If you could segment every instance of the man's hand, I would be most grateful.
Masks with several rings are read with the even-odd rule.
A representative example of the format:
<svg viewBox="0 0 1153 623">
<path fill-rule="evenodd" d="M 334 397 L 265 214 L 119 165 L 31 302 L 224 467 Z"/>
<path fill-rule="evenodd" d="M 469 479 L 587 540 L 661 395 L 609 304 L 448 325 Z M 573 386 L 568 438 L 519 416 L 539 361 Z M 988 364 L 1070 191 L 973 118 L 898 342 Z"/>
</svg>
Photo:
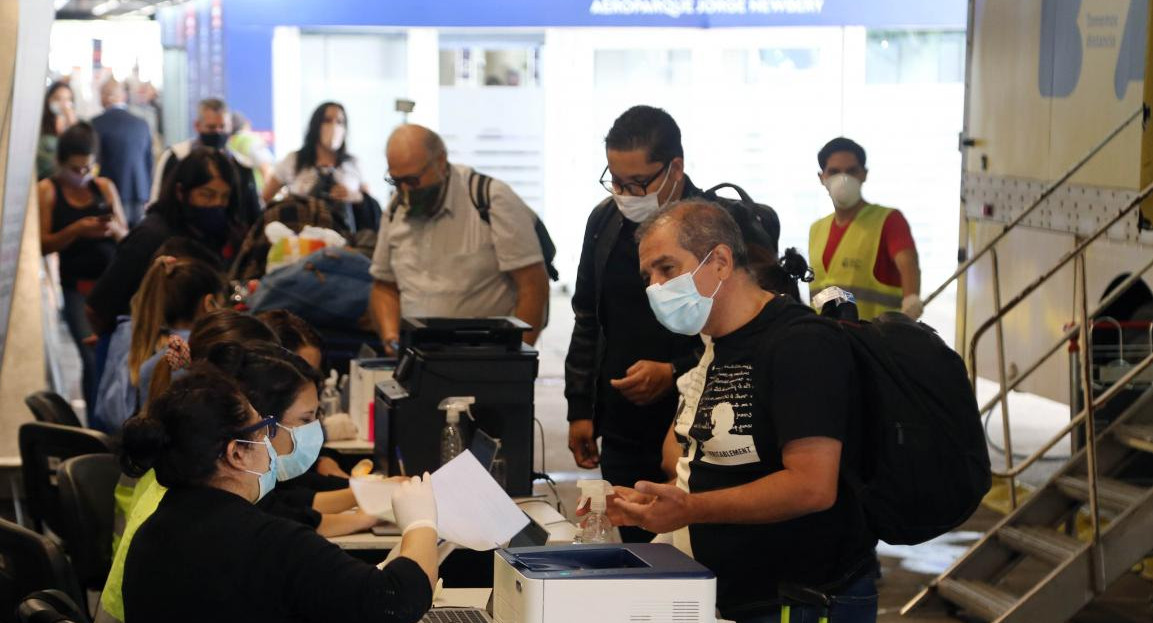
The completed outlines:
<svg viewBox="0 0 1153 623">
<path fill-rule="evenodd" d="M 691 524 L 694 516 L 693 499 L 688 493 L 673 485 L 661 484 L 645 481 L 639 481 L 634 491 L 618 487 L 618 495 L 612 497 L 608 507 L 615 510 L 609 513 L 610 520 L 616 525 L 633 525 L 654 533 L 668 533 Z M 622 489 L 627 490 L 622 495 Z"/>
<path fill-rule="evenodd" d="M 591 419 L 570 421 L 568 446 L 577 465 L 582 468 L 589 469 L 595 468 L 599 463 L 599 453 L 593 433 L 593 423 Z"/>
<path fill-rule="evenodd" d="M 620 379 L 611 379 L 609 383 L 627 399 L 637 405 L 647 405 L 659 399 L 673 387 L 673 380 L 674 369 L 671 363 L 643 360 L 639 360 L 626 370 L 626 376 Z"/>
<path fill-rule="evenodd" d="M 613 526 L 627 526 L 636 525 L 632 516 L 625 513 L 615 504 L 619 501 L 626 501 L 641 504 L 647 504 L 654 500 L 653 496 L 642 494 L 630 487 L 614 486 L 612 494 L 606 498 L 606 514 Z M 580 517 L 588 513 L 588 505 L 586 504 L 577 508 L 576 516 Z"/>
</svg>

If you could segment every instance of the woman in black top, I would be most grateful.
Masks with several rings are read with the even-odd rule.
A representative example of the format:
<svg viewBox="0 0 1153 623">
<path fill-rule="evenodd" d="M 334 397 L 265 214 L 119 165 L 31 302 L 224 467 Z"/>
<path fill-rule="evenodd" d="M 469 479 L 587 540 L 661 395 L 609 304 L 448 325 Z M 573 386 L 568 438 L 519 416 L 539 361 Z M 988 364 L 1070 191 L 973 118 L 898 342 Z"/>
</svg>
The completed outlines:
<svg viewBox="0 0 1153 623">
<path fill-rule="evenodd" d="M 156 512 L 138 529 L 126 559 L 123 586 L 125 623 L 137 621 L 246 621 L 361 621 L 409 623 L 419 620 L 430 605 L 436 576 L 436 509 L 429 478 L 404 483 L 393 497 L 394 510 L 404 531 L 398 558 L 382 569 L 356 559 L 302 525 L 261 512 L 252 505 L 275 485 L 275 453 L 268 438 L 276 432 L 275 418 L 258 415 L 232 380 L 206 364 L 197 364 L 151 403 L 147 416 L 130 419 L 123 436 L 124 466 L 133 475 L 154 468 L 158 482 L 169 489 Z"/>
<path fill-rule="evenodd" d="M 42 254 L 59 253 L 59 275 L 63 293 L 64 319 L 81 355 L 83 367 L 83 387 L 85 400 L 92 405 L 98 381 L 95 374 L 93 349 L 88 343 L 93 332 L 84 315 L 85 298 L 110 263 L 115 253 L 116 242 L 127 235 L 127 227 L 115 186 L 110 179 L 95 176 L 95 165 L 98 148 L 96 134 L 88 123 L 79 123 L 65 130 L 59 137 L 56 154 L 57 165 L 55 173 L 39 182 L 37 188 L 41 209 L 40 238 Z"/>
<path fill-rule="evenodd" d="M 186 237 L 206 247 L 224 263 L 230 261 L 245 233 L 238 197 L 237 171 L 231 160 L 221 152 L 206 148 L 197 148 L 181 161 L 165 180 L 158 201 L 150 206 L 146 216 L 117 249 L 112 265 L 96 285 L 87 302 L 90 321 L 96 333 L 106 335 L 114 328 L 116 316 L 129 314 L 129 304 L 152 260 L 155 253 L 166 240 L 173 236 Z"/>
</svg>

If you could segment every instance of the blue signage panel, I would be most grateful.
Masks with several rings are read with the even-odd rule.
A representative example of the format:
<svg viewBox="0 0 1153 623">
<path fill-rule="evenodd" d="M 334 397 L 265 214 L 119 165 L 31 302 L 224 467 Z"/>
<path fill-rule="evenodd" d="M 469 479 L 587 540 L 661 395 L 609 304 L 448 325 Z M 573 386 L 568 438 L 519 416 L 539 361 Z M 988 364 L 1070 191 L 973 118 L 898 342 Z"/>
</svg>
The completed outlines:
<svg viewBox="0 0 1153 623">
<path fill-rule="evenodd" d="M 679 27 L 702 28 L 725 27 L 801 26 L 933 27 L 963 28 L 966 24 L 966 0 L 488 0 L 293 0 L 226 0 L 230 19 L 238 24 L 257 25 L 332 26 L 374 25 L 428 27 Z"/>
</svg>

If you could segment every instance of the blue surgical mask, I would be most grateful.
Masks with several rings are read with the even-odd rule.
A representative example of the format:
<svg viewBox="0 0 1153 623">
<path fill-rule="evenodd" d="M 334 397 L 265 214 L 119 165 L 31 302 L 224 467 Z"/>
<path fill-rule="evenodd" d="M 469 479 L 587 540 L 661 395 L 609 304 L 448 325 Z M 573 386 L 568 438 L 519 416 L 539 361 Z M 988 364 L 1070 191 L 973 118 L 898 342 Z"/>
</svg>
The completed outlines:
<svg viewBox="0 0 1153 623">
<path fill-rule="evenodd" d="M 705 297 L 699 293 L 693 277 L 707 261 L 712 252 L 711 250 L 692 272 L 680 275 L 662 284 L 652 284 L 645 291 L 657 321 L 672 332 L 685 335 L 698 335 L 707 322 L 712 308 L 713 299 L 724 281 L 718 283 L 711 297 Z"/>
<path fill-rule="evenodd" d="M 277 454 L 270 440 L 267 436 L 260 442 L 239 439 L 235 440 L 242 443 L 257 445 L 264 445 L 270 459 L 268 471 L 262 473 L 251 470 L 243 470 L 246 472 L 258 476 L 259 480 L 259 492 L 256 502 L 258 502 L 274 489 L 277 481 Z"/>
<path fill-rule="evenodd" d="M 286 481 L 301 475 L 308 470 L 317 459 L 321 448 L 324 442 L 324 435 L 321 423 L 318 419 L 307 424 L 296 427 L 287 427 L 276 424 L 289 433 L 293 442 L 293 450 L 288 454 L 278 457 L 277 466 L 277 480 Z"/>
</svg>

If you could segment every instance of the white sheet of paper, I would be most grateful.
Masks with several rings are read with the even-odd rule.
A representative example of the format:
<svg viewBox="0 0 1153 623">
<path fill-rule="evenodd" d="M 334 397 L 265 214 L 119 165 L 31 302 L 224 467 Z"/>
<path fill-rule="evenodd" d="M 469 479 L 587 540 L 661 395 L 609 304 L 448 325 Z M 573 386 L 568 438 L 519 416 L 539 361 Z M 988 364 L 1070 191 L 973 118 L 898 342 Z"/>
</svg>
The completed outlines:
<svg viewBox="0 0 1153 623">
<path fill-rule="evenodd" d="M 466 450 L 432 474 L 433 489 L 437 505 L 438 529 L 440 537 L 464 547 L 479 551 L 491 550 L 507 542 L 528 524 L 528 518 L 469 451 Z"/>
</svg>

